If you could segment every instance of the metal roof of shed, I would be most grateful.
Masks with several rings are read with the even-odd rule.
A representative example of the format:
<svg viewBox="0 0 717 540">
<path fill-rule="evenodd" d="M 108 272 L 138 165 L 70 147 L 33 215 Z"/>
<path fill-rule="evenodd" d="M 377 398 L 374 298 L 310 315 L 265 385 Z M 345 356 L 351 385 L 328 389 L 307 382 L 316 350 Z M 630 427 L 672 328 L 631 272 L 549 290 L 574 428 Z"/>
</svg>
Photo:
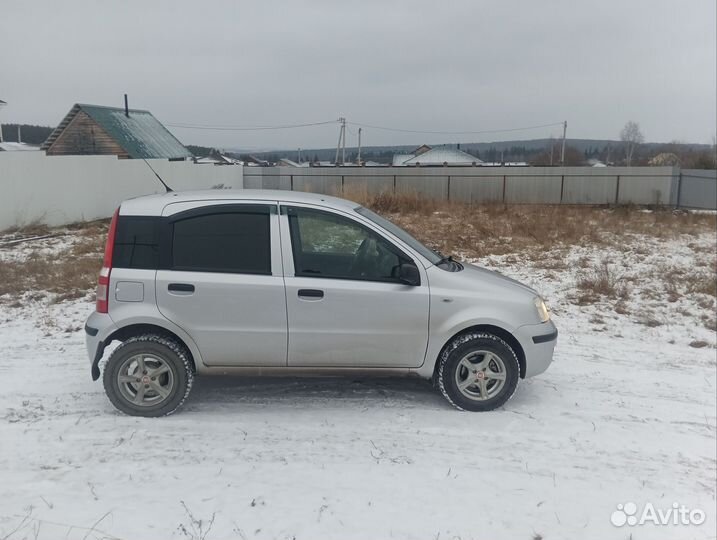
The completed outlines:
<svg viewBox="0 0 717 540">
<path fill-rule="evenodd" d="M 88 115 L 99 125 L 128 153 L 131 158 L 142 159 L 158 158 L 175 159 L 191 158 L 192 154 L 178 141 L 175 136 L 148 111 L 136 109 L 128 109 L 129 116 L 125 115 L 125 110 L 121 108 L 84 104 L 75 104 L 63 121 L 43 144 L 41 149 L 47 149 L 56 140 L 72 118 L 82 111 Z"/>
</svg>

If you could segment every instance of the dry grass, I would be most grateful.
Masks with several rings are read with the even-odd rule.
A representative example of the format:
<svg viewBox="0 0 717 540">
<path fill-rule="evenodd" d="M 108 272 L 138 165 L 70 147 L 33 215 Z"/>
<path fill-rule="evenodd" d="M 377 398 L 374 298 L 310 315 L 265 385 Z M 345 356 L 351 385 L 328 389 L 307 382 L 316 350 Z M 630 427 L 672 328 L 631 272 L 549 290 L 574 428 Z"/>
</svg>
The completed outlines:
<svg viewBox="0 0 717 540">
<path fill-rule="evenodd" d="M 42 291 L 53 293 L 57 301 L 79 298 L 85 296 L 89 290 L 94 287 L 101 264 L 101 259 L 86 257 L 75 259 L 64 258 L 60 256 L 54 260 L 33 256 L 22 262 L 0 262 L 0 295 L 6 295 L 10 298 L 16 298 L 27 293 Z"/>
<path fill-rule="evenodd" d="M 626 234 L 646 234 L 659 238 L 672 238 L 681 235 L 695 235 L 717 227 L 717 217 L 713 214 L 701 214 L 658 208 L 648 211 L 636 206 L 605 207 L 487 204 L 475 205 L 429 200 L 414 194 L 395 195 L 391 193 L 370 194 L 365 190 L 352 189 L 345 192 L 343 196 L 388 217 L 431 247 L 445 253 L 453 253 L 475 258 L 517 252 L 544 251 L 579 244 L 615 245 L 616 239 Z"/>
<path fill-rule="evenodd" d="M 650 296 L 654 300 L 665 300 L 672 305 L 684 300 L 692 306 L 701 308 L 705 313 L 698 316 L 704 326 L 711 330 L 717 330 L 717 312 L 715 308 L 717 301 L 717 259 L 713 253 L 706 254 L 703 250 L 696 250 L 694 245 L 695 259 L 678 263 L 662 264 L 653 264 L 649 269 L 640 279 L 648 283 L 662 284 L 663 289 L 655 288 L 645 290 L 642 294 Z M 683 307 L 676 307 L 676 311 L 686 317 L 694 317 L 695 314 Z M 648 322 L 648 326 L 655 325 Z"/>
<path fill-rule="evenodd" d="M 616 272 L 610 265 L 606 259 L 586 270 L 582 270 L 576 282 L 578 292 L 577 303 L 581 305 L 593 303 L 603 298 L 619 300 L 626 300 L 629 295 L 629 288 L 625 279 Z"/>
<path fill-rule="evenodd" d="M 12 227 L 3 231 L 3 235 L 22 236 L 22 237 L 39 236 L 49 234 L 51 231 L 50 227 L 38 221 L 34 221 L 28 224 L 18 227 Z"/>
<path fill-rule="evenodd" d="M 717 298 L 717 273 L 714 271 L 710 272 L 700 271 L 695 272 L 691 272 L 685 276 L 686 287 L 688 292 L 709 295 Z"/>
<path fill-rule="evenodd" d="M 65 249 L 50 253 L 32 248 L 32 242 L 20 244 L 15 249 L 26 246 L 31 250 L 23 260 L 0 261 L 0 295 L 10 305 L 21 305 L 20 298 L 39 300 L 49 293 L 53 301 L 59 301 L 83 297 L 96 285 L 97 275 L 100 268 L 107 226 L 106 221 L 100 221 L 66 227 L 69 233 L 75 236 L 75 241 Z M 34 236 L 36 232 L 29 234 L 25 228 L 22 236 Z"/>
</svg>

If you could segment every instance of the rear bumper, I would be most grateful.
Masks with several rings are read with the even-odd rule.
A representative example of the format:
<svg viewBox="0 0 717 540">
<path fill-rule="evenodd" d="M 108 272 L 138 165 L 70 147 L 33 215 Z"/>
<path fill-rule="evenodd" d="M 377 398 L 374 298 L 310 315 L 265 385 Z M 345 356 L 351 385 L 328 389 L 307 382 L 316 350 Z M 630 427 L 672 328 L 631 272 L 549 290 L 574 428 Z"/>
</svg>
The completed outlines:
<svg viewBox="0 0 717 540">
<path fill-rule="evenodd" d="M 85 335 L 87 353 L 91 364 L 91 372 L 93 380 L 97 380 L 100 375 L 99 364 L 107 344 L 106 340 L 112 333 L 115 329 L 115 325 L 109 315 L 95 312 L 93 312 L 85 323 Z"/>
<path fill-rule="evenodd" d="M 558 333 L 557 329 L 552 321 L 535 325 L 526 325 L 518 328 L 515 335 L 524 350 L 526 361 L 525 377 L 528 378 L 539 374 L 545 371 L 552 362 L 554 349 L 557 342 Z"/>
</svg>

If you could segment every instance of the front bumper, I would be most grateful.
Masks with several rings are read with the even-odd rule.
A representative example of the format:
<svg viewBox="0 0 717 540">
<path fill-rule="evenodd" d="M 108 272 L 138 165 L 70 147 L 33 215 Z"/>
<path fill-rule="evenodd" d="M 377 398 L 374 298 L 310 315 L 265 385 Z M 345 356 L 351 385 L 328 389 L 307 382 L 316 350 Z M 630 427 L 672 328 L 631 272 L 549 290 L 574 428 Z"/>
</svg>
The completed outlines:
<svg viewBox="0 0 717 540">
<path fill-rule="evenodd" d="M 87 320 L 85 325 L 87 353 L 91 363 L 91 369 L 92 379 L 96 381 L 100 375 L 99 364 L 107 344 L 106 340 L 114 330 L 115 326 L 108 314 L 93 312 Z"/>
<path fill-rule="evenodd" d="M 558 331 L 551 319 L 548 322 L 535 325 L 527 325 L 519 327 L 515 332 L 515 336 L 520 343 L 525 354 L 525 378 L 531 377 L 539 374 L 545 371 L 549 366 L 553 359 L 553 354 L 555 346 L 557 342 Z"/>
</svg>

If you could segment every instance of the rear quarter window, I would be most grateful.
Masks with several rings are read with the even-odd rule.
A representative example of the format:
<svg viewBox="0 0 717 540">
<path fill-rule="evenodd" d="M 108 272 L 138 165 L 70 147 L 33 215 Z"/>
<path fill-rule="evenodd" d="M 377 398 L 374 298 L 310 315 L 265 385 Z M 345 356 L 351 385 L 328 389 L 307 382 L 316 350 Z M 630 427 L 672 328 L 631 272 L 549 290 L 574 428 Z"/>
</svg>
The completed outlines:
<svg viewBox="0 0 717 540">
<path fill-rule="evenodd" d="M 160 217 L 124 216 L 119 215 L 117 224 L 117 228 L 113 250 L 113 266 L 121 268 L 148 269 L 157 269 L 159 264 L 159 229 Z"/>
</svg>

